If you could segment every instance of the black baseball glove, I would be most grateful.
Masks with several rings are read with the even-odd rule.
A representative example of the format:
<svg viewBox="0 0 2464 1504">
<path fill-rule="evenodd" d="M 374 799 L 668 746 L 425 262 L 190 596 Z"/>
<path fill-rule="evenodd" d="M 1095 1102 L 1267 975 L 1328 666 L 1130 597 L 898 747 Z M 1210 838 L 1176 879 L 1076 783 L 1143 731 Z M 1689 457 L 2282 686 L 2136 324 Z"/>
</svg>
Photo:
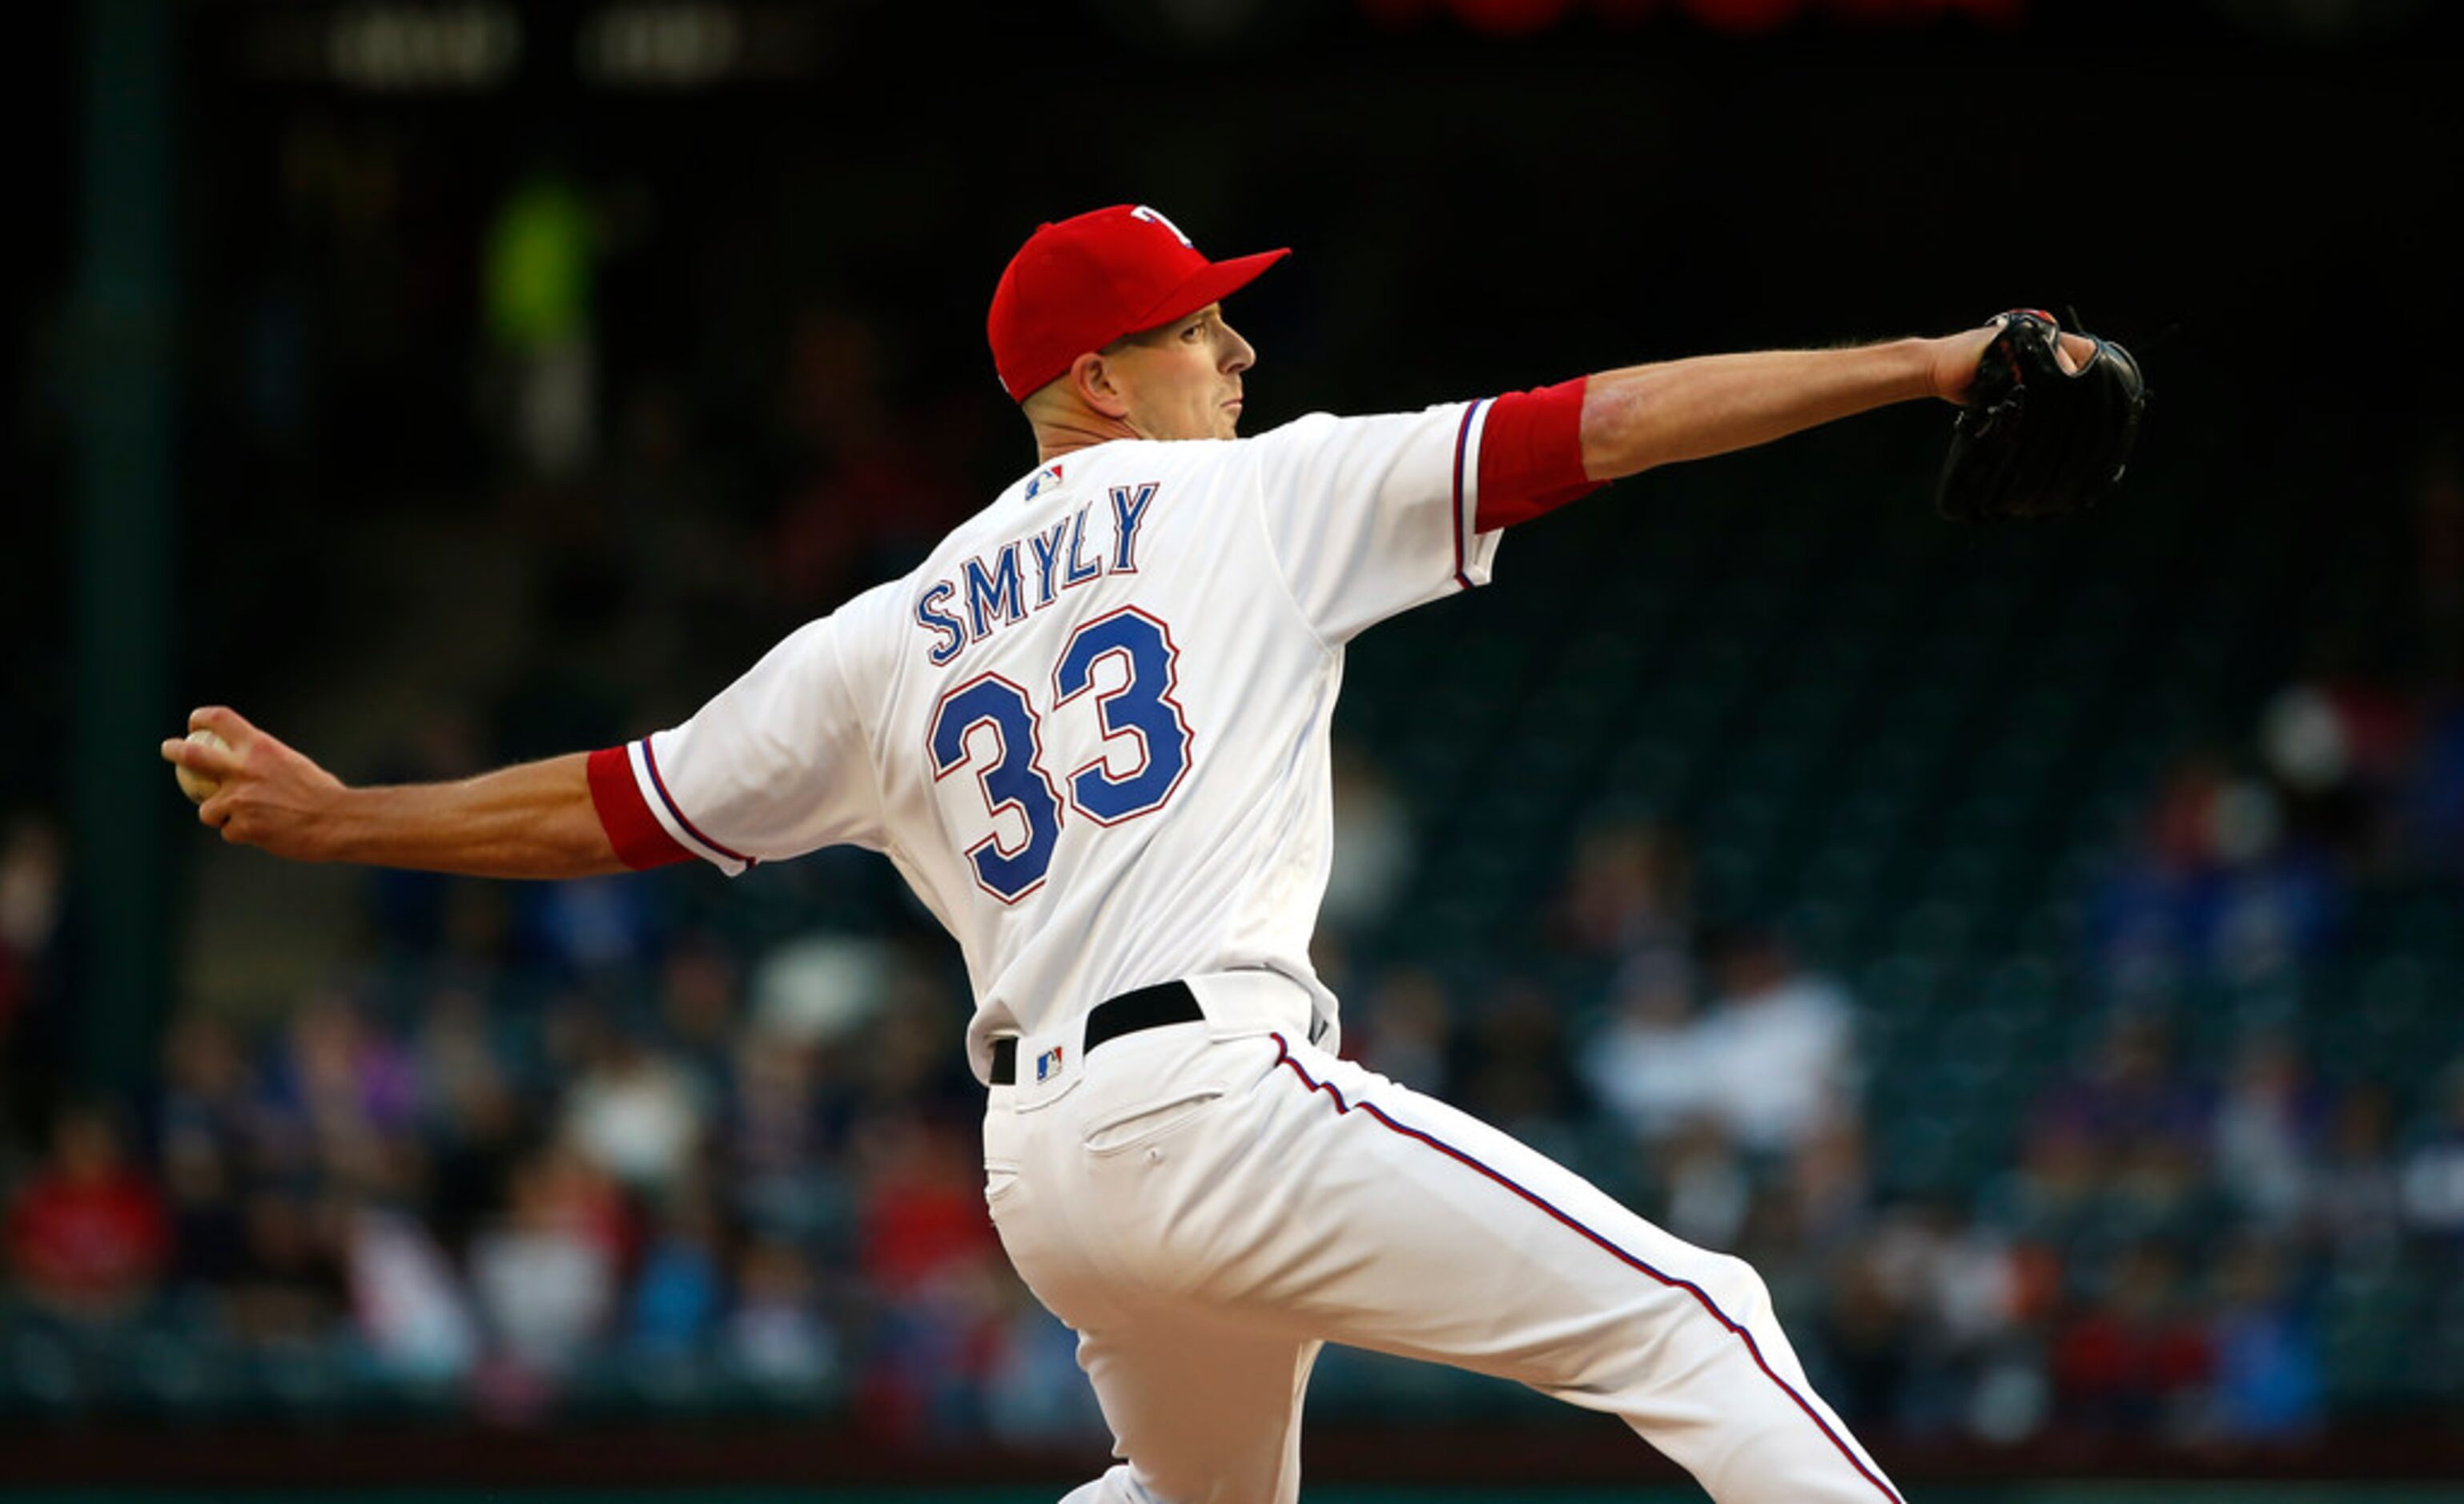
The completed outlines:
<svg viewBox="0 0 2464 1504">
<path fill-rule="evenodd" d="M 2066 373 L 2057 360 L 2057 325 L 2049 315 L 2034 310 L 2014 310 L 2000 317 L 2001 330 L 1985 349 L 1965 408 L 1958 416 L 1937 492 L 1937 509 L 1944 518 L 1964 521 L 2037 518 L 2068 514 L 2094 504 L 2119 485 L 2145 406 L 2145 387 L 2137 362 L 2121 345 L 2101 339 L 2079 370 Z"/>
</svg>

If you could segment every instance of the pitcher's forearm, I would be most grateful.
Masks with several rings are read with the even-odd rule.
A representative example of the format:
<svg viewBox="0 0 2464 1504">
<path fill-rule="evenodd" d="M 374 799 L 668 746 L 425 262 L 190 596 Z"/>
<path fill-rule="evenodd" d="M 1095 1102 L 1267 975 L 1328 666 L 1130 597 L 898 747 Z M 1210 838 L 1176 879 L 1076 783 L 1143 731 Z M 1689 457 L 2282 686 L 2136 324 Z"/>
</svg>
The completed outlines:
<svg viewBox="0 0 2464 1504">
<path fill-rule="evenodd" d="M 1582 435 L 1584 468 L 1593 480 L 1612 479 L 1661 465 L 1748 448 L 1879 407 L 1939 394 L 1936 342 L 1904 340 L 1853 348 L 1766 351 L 1699 357 L 1597 373 L 1589 378 L 1584 394 Z"/>
<path fill-rule="evenodd" d="M 343 789 L 326 822 L 327 860 L 507 878 L 565 878 L 625 872 L 595 811 L 587 781 L 585 754 L 578 754 L 515 766 L 452 783 Z"/>
</svg>

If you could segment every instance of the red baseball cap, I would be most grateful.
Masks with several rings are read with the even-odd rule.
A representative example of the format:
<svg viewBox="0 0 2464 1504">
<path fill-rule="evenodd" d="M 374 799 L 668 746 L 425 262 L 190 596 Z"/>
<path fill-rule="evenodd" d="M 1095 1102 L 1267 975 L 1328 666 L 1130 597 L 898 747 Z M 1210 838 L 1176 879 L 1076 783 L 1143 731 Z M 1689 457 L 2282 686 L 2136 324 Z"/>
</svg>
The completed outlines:
<svg viewBox="0 0 2464 1504">
<path fill-rule="evenodd" d="M 1067 371 L 1079 355 L 1100 349 L 1124 336 L 1177 320 L 1244 286 L 1289 251 L 1286 248 L 1212 263 L 1164 215 L 1146 206 L 1116 205 L 1040 227 L 1006 266 L 993 296 L 987 333 L 1001 382 L 1013 400 L 1022 400 Z"/>
</svg>

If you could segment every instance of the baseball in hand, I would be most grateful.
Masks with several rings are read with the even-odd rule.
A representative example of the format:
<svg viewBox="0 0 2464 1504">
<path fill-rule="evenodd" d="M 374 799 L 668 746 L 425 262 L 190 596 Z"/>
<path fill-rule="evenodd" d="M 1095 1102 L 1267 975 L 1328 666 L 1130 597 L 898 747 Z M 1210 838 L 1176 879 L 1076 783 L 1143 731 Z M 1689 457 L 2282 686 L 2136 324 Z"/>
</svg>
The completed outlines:
<svg viewBox="0 0 2464 1504">
<path fill-rule="evenodd" d="M 193 770 L 184 764 L 175 764 L 175 777 L 183 792 L 194 803 L 202 804 L 220 787 L 220 780 Z M 201 728 L 188 734 L 187 740 L 191 742 L 219 748 L 227 745 L 214 731 Z"/>
</svg>

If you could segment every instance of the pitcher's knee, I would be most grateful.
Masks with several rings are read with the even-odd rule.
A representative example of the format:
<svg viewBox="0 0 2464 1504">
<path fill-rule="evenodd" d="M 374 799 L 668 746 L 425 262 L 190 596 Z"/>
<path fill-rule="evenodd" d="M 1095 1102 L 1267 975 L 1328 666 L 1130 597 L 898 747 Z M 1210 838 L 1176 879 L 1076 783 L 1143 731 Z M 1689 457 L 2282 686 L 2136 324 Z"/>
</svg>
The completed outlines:
<svg viewBox="0 0 2464 1504">
<path fill-rule="evenodd" d="M 1740 1325 L 1750 1325 L 1768 1316 L 1772 1310 L 1770 1289 L 1760 1274 L 1746 1260 L 1727 1254 L 1712 1254 L 1695 1281 L 1700 1289 L 1727 1321 Z"/>
</svg>

